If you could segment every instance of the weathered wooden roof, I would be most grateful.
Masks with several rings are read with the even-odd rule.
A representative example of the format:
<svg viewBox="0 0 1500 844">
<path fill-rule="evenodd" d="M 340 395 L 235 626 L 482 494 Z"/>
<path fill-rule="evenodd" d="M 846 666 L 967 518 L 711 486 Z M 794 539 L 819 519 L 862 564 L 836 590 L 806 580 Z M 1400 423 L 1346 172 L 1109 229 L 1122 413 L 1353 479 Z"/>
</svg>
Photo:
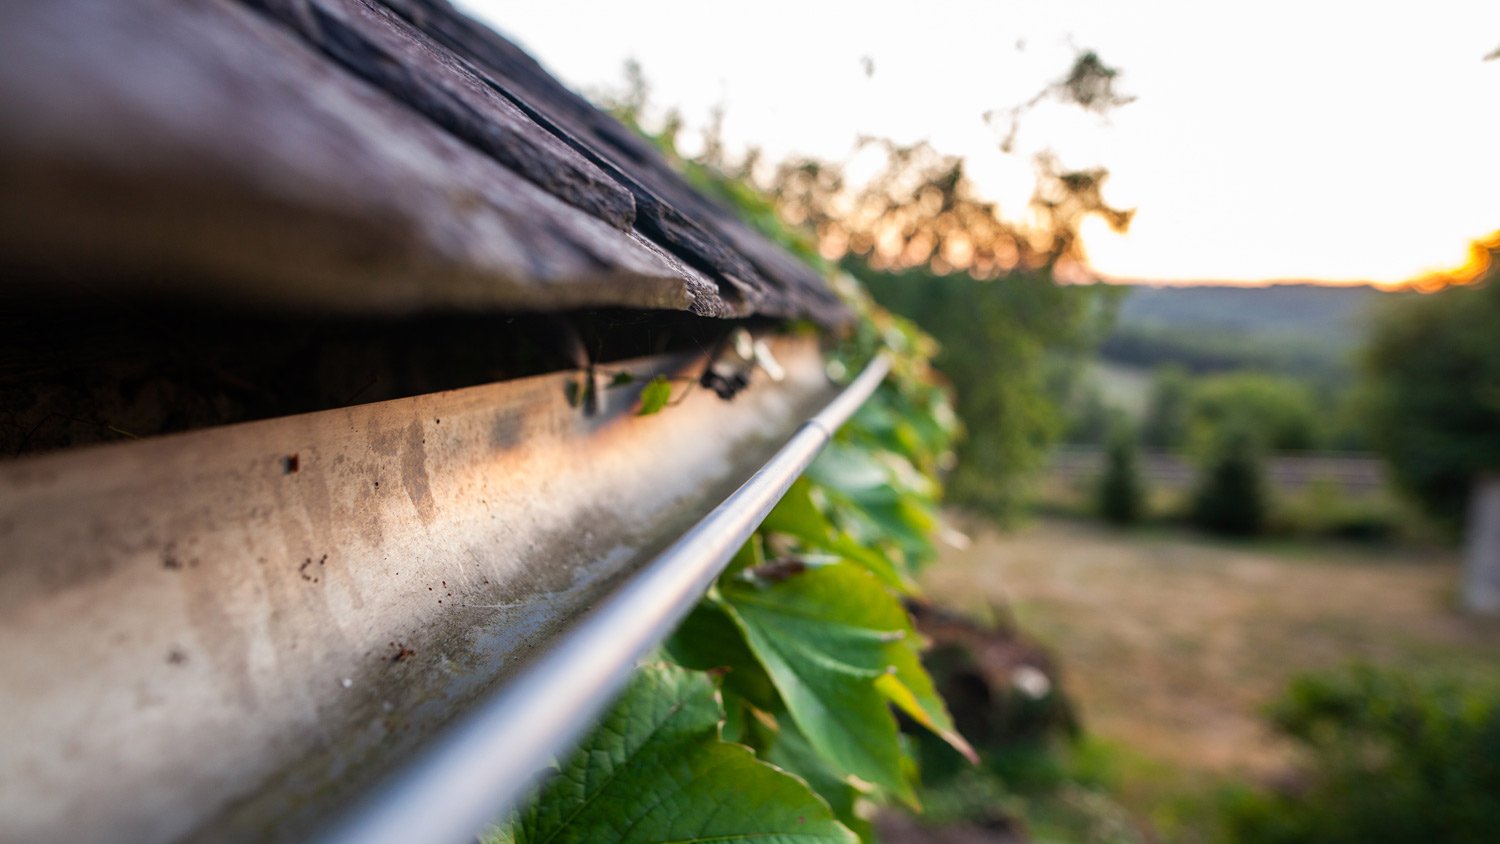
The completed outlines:
<svg viewBox="0 0 1500 844">
<path fill-rule="evenodd" d="M 599 307 L 681 310 L 712 317 L 807 317 L 831 325 L 846 314 L 819 275 L 692 188 L 651 145 L 559 83 L 515 45 L 439 0 L 20 0 L 0 12 L 0 263 L 85 276 L 91 284 L 191 297 L 356 313 L 400 313 L 427 310 L 558 310 Z M 9 285 L 25 285 L 28 273 L 7 273 Z"/>
</svg>

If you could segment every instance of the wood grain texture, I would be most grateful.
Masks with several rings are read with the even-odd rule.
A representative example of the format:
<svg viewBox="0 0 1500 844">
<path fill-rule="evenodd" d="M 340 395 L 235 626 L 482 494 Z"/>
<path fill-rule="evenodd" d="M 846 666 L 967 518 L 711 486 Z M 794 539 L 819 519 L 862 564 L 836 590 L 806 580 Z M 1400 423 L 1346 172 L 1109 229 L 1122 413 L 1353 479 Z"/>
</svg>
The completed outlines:
<svg viewBox="0 0 1500 844">
<path fill-rule="evenodd" d="M 8 265 L 83 273 L 101 288 L 317 311 L 400 314 L 428 310 L 560 310 L 608 306 L 681 310 L 710 317 L 805 316 L 831 321 L 840 315 L 812 270 L 791 284 L 768 282 L 743 253 L 663 204 L 653 218 L 681 221 L 669 237 L 660 223 L 642 223 L 641 195 L 654 196 L 609 162 L 560 136 L 429 32 L 367 0 L 254 0 L 260 10 L 229 0 L 177 3 L 166 0 L 26 0 L 7 6 L 0 32 L 0 255 Z M 615 148 L 655 155 L 612 121 Z M 24 288 L 26 272 L 7 272 L 6 285 Z M 569 92 L 559 108 L 591 109 Z M 734 240 L 775 249 L 747 231 Z M 658 155 L 640 170 L 664 166 Z"/>
<path fill-rule="evenodd" d="M 0 217 L 0 239 L 9 254 L 42 262 L 87 265 L 111 283 L 160 285 L 172 293 L 341 310 L 385 312 L 439 308 L 557 308 L 611 304 L 722 313 L 711 282 L 656 254 L 635 236 L 575 209 L 313 53 L 288 33 L 237 4 L 65 0 L 14 6 L 0 40 Z"/>
<path fill-rule="evenodd" d="M 784 316 L 809 316 L 829 324 L 847 321 L 847 313 L 816 272 L 744 224 L 739 218 L 692 187 L 652 145 L 550 76 L 533 58 L 500 35 L 458 12 L 445 0 L 379 0 L 386 6 L 466 62 L 471 71 L 630 190 L 637 206 L 636 228 L 692 265 L 717 278 L 724 294 L 744 300 L 755 313 Z"/>
<path fill-rule="evenodd" d="M 460 60 L 382 6 L 362 0 L 244 0 L 248 4 L 293 29 L 309 43 L 345 69 L 391 95 L 459 138 L 561 199 L 620 228 L 629 229 L 636 214 L 632 194 L 567 145 L 528 118 L 515 105 L 475 76 Z"/>
</svg>

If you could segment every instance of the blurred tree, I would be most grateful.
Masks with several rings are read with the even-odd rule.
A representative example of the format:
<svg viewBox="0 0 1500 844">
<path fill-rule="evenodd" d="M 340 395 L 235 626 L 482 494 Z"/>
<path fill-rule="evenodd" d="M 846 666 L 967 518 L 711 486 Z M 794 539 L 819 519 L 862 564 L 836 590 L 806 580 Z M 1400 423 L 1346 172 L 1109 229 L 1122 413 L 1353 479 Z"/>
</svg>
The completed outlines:
<svg viewBox="0 0 1500 844">
<path fill-rule="evenodd" d="M 1109 207 L 1101 192 L 1107 173 L 1103 168 L 1069 171 L 1050 152 L 1039 153 L 1029 222 L 1008 220 L 996 204 L 983 198 L 968 178 L 961 158 L 942 155 L 925 142 L 907 146 L 868 138 L 861 144 L 881 150 L 885 163 L 869 181 L 850 185 L 841 166 L 807 159 L 782 165 L 770 189 L 784 220 L 810 227 L 824 256 L 841 261 L 888 308 L 914 320 L 943 345 L 935 362 L 956 386 L 958 412 L 968 432 L 949 489 L 954 500 L 1004 517 L 1023 499 L 1025 478 L 1063 431 L 1062 403 L 1071 395 L 1085 359 L 1103 338 L 1121 291 L 1104 285 L 1059 285 L 1055 278 L 1087 275 L 1079 231 L 1085 219 L 1098 215 L 1118 231 L 1128 227 L 1133 212 Z M 1114 92 L 1117 71 L 1085 52 L 1063 78 L 1040 93 L 1099 113 L 1130 101 Z"/>
<path fill-rule="evenodd" d="M 1413 676 L 1356 665 L 1334 673 L 1299 676 L 1268 711 L 1276 729 L 1299 744 L 1305 765 L 1298 788 L 1275 791 L 1243 790 L 1227 793 L 1223 816 L 1225 839 L 1233 844 L 1410 844 L 1460 844 L 1495 840 L 1500 806 L 1500 691 L 1491 683 Z"/>
<path fill-rule="evenodd" d="M 997 109 L 985 113 L 984 118 L 989 125 L 1000 125 L 1005 128 L 999 145 L 1001 150 L 1008 153 L 1014 149 L 1023 116 L 1049 99 L 1077 106 L 1101 115 L 1134 101 L 1135 97 L 1119 94 L 1114 86 L 1119 74 L 1118 69 L 1106 65 L 1094 51 L 1085 51 L 1077 56 L 1067 74 L 1039 92 L 1028 101 L 1007 109 Z"/>
<path fill-rule="evenodd" d="M 1368 418 L 1368 401 L 1364 389 L 1356 379 L 1351 378 L 1352 383 L 1346 382 L 1333 389 L 1324 402 L 1325 414 L 1320 424 L 1319 447 L 1332 451 L 1369 452 L 1374 450 Z"/>
<path fill-rule="evenodd" d="M 956 387 L 958 412 L 968 433 L 950 488 L 955 499 L 1003 516 L 1020 500 L 1023 479 L 1063 430 L 1060 402 L 1070 394 L 1084 355 L 1100 342 L 1118 294 L 1102 285 L 1059 286 L 1054 276 L 1081 277 L 1087 275 L 1078 230 L 1089 216 L 1100 216 L 1119 231 L 1127 227 L 1133 212 L 1109 207 L 1101 192 L 1107 173 L 1104 169 L 1068 170 L 1048 151 L 1035 156 L 1037 181 L 1026 222 L 1006 218 L 996 203 L 984 199 L 966 175 L 963 159 L 942 154 L 925 142 L 903 145 L 881 139 L 861 139 L 858 151 L 877 151 L 884 159 L 872 178 L 854 184 L 840 163 L 806 159 L 788 161 L 772 169 L 768 179 L 755 149 L 734 161 L 718 138 L 723 112 L 716 112 L 706 129 L 699 158 L 683 162 L 690 179 L 747 212 L 752 224 L 764 213 L 780 217 L 763 231 L 786 230 L 781 222 L 810 233 L 811 245 L 782 241 L 812 261 L 835 261 L 866 284 L 882 305 L 914 320 L 943 345 L 936 362 Z M 1099 113 L 1130 101 L 1113 90 L 1119 73 L 1091 53 L 1083 53 L 1063 77 L 1045 89 L 1032 104 L 1049 97 Z M 648 88 L 638 66 L 626 68 L 630 91 L 603 99 L 624 119 L 638 127 L 649 110 Z M 668 110 L 654 139 L 669 155 L 679 158 L 680 119 Z M 754 198 L 755 185 L 764 190 L 767 200 Z"/>
<path fill-rule="evenodd" d="M 1100 478 L 1096 494 L 1096 508 L 1100 517 L 1113 524 L 1126 525 L 1139 521 L 1143 515 L 1146 495 L 1139 468 L 1138 447 L 1134 433 L 1128 425 L 1119 424 L 1111 433 L 1107 450 L 1105 471 Z"/>
<path fill-rule="evenodd" d="M 1471 609 L 1500 614 L 1500 261 L 1500 231 L 1478 245 L 1480 258 L 1463 271 L 1475 280 L 1468 285 L 1451 285 L 1431 295 L 1405 301 L 1387 311 L 1378 322 L 1364 359 L 1370 420 L 1376 445 L 1390 463 L 1395 480 L 1433 515 L 1467 531 L 1464 602 Z"/>
<path fill-rule="evenodd" d="M 1142 428 L 1142 439 L 1145 445 L 1160 448 L 1176 449 L 1186 445 L 1188 434 L 1192 383 L 1186 370 L 1179 365 L 1169 364 L 1157 368 L 1154 373 Z"/>
<path fill-rule="evenodd" d="M 1200 451 L 1212 447 L 1223 430 L 1235 428 L 1255 437 L 1258 447 L 1276 450 L 1309 450 L 1319 445 L 1320 414 L 1314 394 L 1306 384 L 1291 378 L 1252 373 L 1236 373 L 1203 378 L 1192 388 L 1188 420 L 1190 442 Z"/>
<path fill-rule="evenodd" d="M 1500 471 L 1500 266 L 1490 257 L 1488 271 L 1471 285 L 1446 287 L 1437 293 L 1397 302 L 1380 315 L 1363 359 L 1369 406 L 1368 417 L 1376 445 L 1390 463 L 1396 480 L 1432 514 L 1453 524 L 1460 521 L 1474 480 L 1479 473 Z M 1490 256 L 1500 253 L 1499 232 L 1486 243 Z"/>
<path fill-rule="evenodd" d="M 942 348 L 934 363 L 956 386 L 956 409 L 969 434 L 958 450 L 958 463 L 948 485 L 951 498 L 998 516 L 1009 515 L 1022 500 L 1026 474 L 1036 468 L 1063 428 L 1062 403 L 1105 318 L 1091 287 L 1058 285 L 1046 271 L 1024 272 L 999 281 L 977 281 L 963 274 L 934 275 L 918 268 L 898 273 L 883 273 L 848 264 L 882 305 L 909 317 L 940 340 Z"/>
<path fill-rule="evenodd" d="M 1062 438 L 1065 443 L 1084 445 L 1105 445 L 1113 427 L 1128 421 L 1128 414 L 1123 410 L 1108 403 L 1098 382 L 1093 379 L 1083 378 L 1068 403 L 1066 429 Z"/>
<path fill-rule="evenodd" d="M 1237 421 L 1216 430 L 1214 437 L 1201 458 L 1200 477 L 1192 498 L 1191 517 L 1193 522 L 1203 529 L 1224 535 L 1249 536 L 1261 533 L 1268 514 L 1268 499 L 1262 464 L 1261 438 L 1248 426 Z"/>
<path fill-rule="evenodd" d="M 777 171 L 770 190 L 785 220 L 794 225 L 806 225 L 814 232 L 823 253 L 833 259 L 853 254 L 874 270 L 895 271 L 924 267 L 939 275 L 960 270 L 977 279 L 991 279 L 1014 272 L 1062 266 L 1070 273 L 1081 272 L 1085 257 L 1077 236 L 1084 220 L 1097 214 L 1118 231 L 1126 230 L 1134 212 L 1110 207 L 1101 195 L 1108 172 L 1101 168 L 1073 171 L 1065 169 L 1054 155 L 1044 152 L 1036 157 L 1037 182 L 1031 202 L 1033 221 L 1027 225 L 1006 219 L 997 204 L 981 197 L 966 174 L 963 158 L 940 154 L 925 142 L 903 146 L 887 140 L 863 139 L 860 148 L 876 147 L 883 155 L 883 167 L 870 179 L 857 185 L 849 184 L 842 165 L 807 159 L 784 163 Z"/>
</svg>

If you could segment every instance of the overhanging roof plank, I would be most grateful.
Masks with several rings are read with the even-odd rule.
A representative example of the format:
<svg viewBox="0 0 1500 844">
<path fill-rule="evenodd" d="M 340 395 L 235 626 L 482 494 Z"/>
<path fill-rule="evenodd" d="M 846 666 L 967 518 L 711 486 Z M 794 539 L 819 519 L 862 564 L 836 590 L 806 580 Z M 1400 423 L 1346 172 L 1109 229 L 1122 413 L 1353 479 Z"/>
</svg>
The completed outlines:
<svg viewBox="0 0 1500 844">
<path fill-rule="evenodd" d="M 0 32 L 0 251 L 13 261 L 94 273 L 100 284 L 196 297 L 358 313 L 399 313 L 435 309 L 553 310 L 609 306 L 679 309 L 710 316 L 745 315 L 744 306 L 721 299 L 716 283 L 635 232 L 625 232 L 566 203 L 316 53 L 285 29 L 228 0 L 31 0 L 7 6 Z"/>
<path fill-rule="evenodd" d="M 455 10 L 446 0 L 380 0 L 465 60 L 492 84 L 632 190 L 638 209 L 637 227 L 697 267 L 713 273 L 734 287 L 755 312 L 778 316 L 808 316 L 831 324 L 845 321 L 849 315 L 813 269 L 795 259 L 689 184 L 649 142 L 596 108 L 548 74 L 532 57 L 493 31 Z"/>
<path fill-rule="evenodd" d="M 539 126 L 447 50 L 433 43 L 429 37 L 378 3 L 361 0 L 243 0 L 274 17 L 351 72 L 374 85 L 559 198 L 622 229 L 630 229 L 636 213 L 632 193 L 547 130 Z"/>
</svg>

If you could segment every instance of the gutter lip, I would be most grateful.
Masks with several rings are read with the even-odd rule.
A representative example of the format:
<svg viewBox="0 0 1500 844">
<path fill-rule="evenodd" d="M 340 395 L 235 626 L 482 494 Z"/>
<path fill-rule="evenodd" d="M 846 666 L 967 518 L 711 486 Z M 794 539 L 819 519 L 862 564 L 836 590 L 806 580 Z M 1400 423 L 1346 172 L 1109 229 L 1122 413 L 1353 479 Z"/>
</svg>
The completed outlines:
<svg viewBox="0 0 1500 844">
<path fill-rule="evenodd" d="M 310 839 L 315 844 L 408 844 L 412 841 L 470 843 L 488 826 L 520 806 L 555 758 L 568 753 L 612 702 L 641 658 L 668 636 L 712 584 L 727 563 L 843 425 L 875 391 L 892 368 L 890 359 L 882 352 L 826 406 L 794 431 L 780 450 L 733 493 L 624 584 L 501 689 L 478 704 L 440 734 L 414 760 L 378 784 Z"/>
</svg>

